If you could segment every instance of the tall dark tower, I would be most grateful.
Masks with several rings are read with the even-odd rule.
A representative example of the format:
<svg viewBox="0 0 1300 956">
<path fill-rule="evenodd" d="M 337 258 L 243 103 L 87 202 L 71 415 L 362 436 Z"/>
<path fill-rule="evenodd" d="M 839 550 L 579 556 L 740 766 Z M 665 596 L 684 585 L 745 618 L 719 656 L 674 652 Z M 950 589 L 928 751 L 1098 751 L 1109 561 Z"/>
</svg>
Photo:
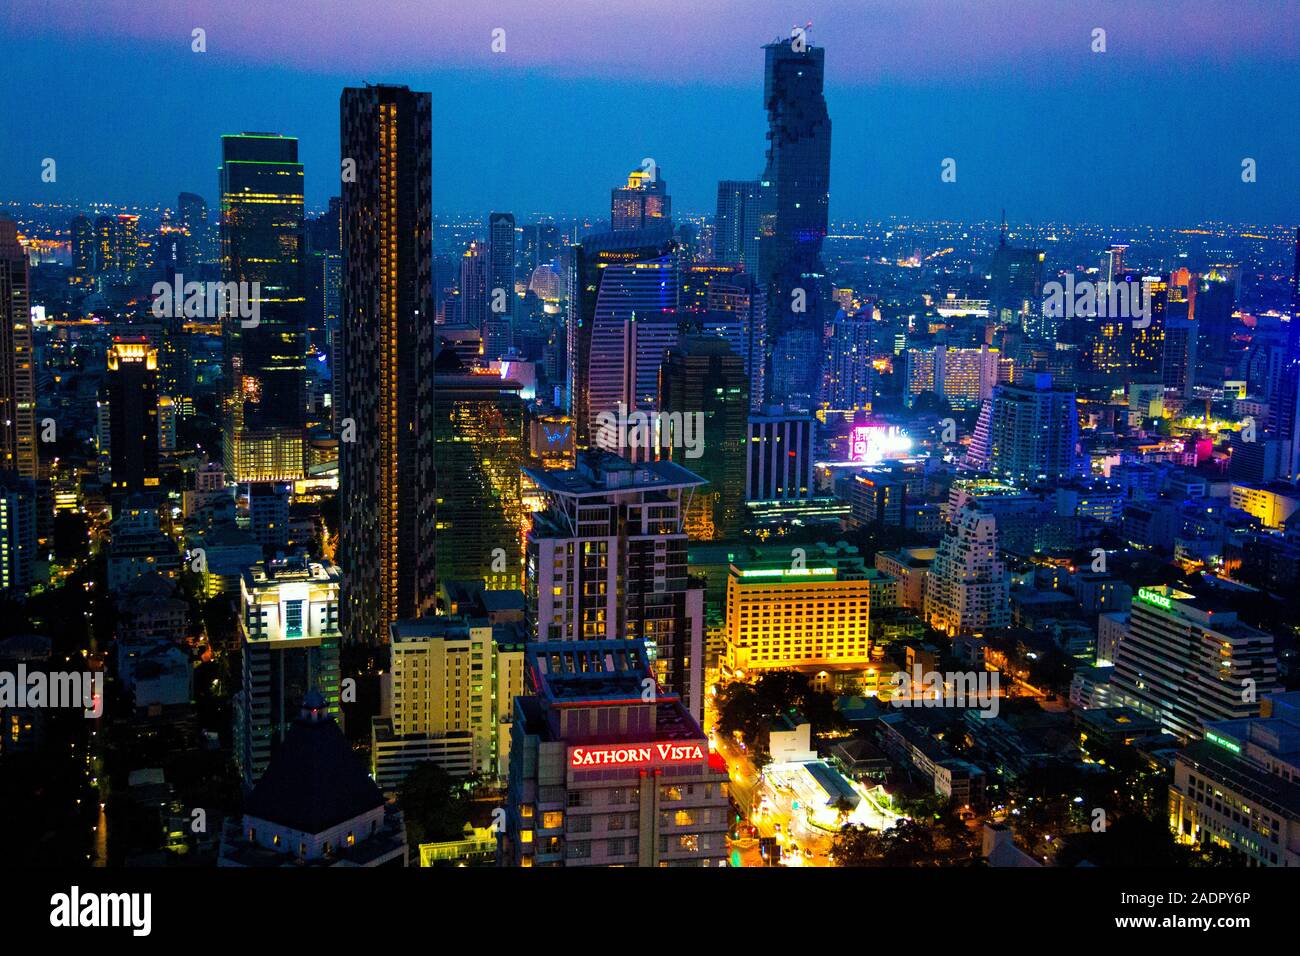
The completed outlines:
<svg viewBox="0 0 1300 956">
<path fill-rule="evenodd" d="M 303 167 L 298 161 L 298 139 L 274 134 L 248 133 L 222 136 L 222 164 L 220 172 L 220 230 L 222 282 L 240 284 L 242 299 L 252 306 L 253 316 L 228 315 L 221 318 L 225 351 L 225 401 L 223 435 L 226 471 L 238 482 L 291 480 L 303 475 L 303 434 L 305 418 L 306 307 L 304 274 Z"/>
<path fill-rule="evenodd" d="M 433 346 L 431 220 L 431 96 L 405 87 L 380 85 L 344 89 L 340 100 L 344 274 L 342 294 L 342 372 L 346 377 L 340 421 L 341 560 L 346 573 L 341 624 L 347 641 L 376 645 L 387 640 L 388 623 L 433 610 L 436 593 L 433 436 Z"/>
<path fill-rule="evenodd" d="M 513 344 L 513 312 L 515 300 L 515 218 L 512 213 L 492 212 L 489 217 L 488 260 L 486 274 L 486 305 L 483 331 L 484 359 L 490 361 L 500 358 Z"/>
<path fill-rule="evenodd" d="M 1279 408 L 1273 419 L 1277 435 L 1284 443 L 1284 478 L 1295 480 L 1300 474 L 1300 228 L 1297 228 L 1295 243 L 1295 260 L 1292 284 L 1292 304 L 1287 346 L 1279 388 Z"/>
<path fill-rule="evenodd" d="M 135 494 L 159 486 L 158 359 L 158 353 L 144 336 L 116 336 L 107 354 L 107 389 L 109 402 L 111 481 L 114 494 Z"/>
<path fill-rule="evenodd" d="M 30 291 L 27 253 L 18 238 L 16 222 L 0 217 L 0 470 L 11 471 L 26 479 L 35 479 L 38 473 L 37 460 L 35 410 L 36 405 L 30 303 Z"/>
<path fill-rule="evenodd" d="M 764 101 L 768 116 L 767 163 L 761 181 L 764 199 L 759 276 L 769 288 L 770 330 L 778 346 L 774 353 L 774 363 L 784 354 L 802 366 L 802 360 L 793 358 L 800 350 L 793 342 L 788 349 L 779 345 L 789 334 L 817 339 L 822 335 L 829 289 L 822 271 L 821 250 L 828 226 L 831 125 L 823 93 L 824 75 L 824 49 L 805 45 L 792 39 L 765 45 Z M 775 383 L 787 382 L 792 391 L 809 392 L 819 380 L 818 368 L 805 369 L 807 382 L 777 370 Z"/>
</svg>

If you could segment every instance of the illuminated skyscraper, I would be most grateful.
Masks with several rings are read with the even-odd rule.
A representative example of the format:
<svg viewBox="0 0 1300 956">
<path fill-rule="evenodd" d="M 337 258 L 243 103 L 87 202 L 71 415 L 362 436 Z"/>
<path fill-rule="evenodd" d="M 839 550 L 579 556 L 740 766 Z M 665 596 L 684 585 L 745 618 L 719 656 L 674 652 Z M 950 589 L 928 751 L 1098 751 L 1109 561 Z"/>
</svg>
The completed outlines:
<svg viewBox="0 0 1300 956">
<path fill-rule="evenodd" d="M 35 412 L 36 405 L 30 303 L 30 290 L 27 252 L 18 238 L 16 222 L 0 217 L 0 470 L 14 471 L 22 478 L 35 479 L 38 475 Z"/>
<path fill-rule="evenodd" d="M 656 398 L 658 367 L 668 346 L 675 341 L 675 317 L 671 329 L 666 327 L 665 310 L 677 309 L 678 276 L 674 241 L 669 227 L 665 224 L 649 228 L 589 236 L 571 248 L 567 290 L 569 314 L 567 350 L 567 397 L 576 428 L 577 448 L 588 448 L 596 438 L 596 415 L 614 408 L 635 393 Z M 647 323 L 644 331 L 627 329 L 634 316 Z M 663 348 L 654 355 L 648 346 L 658 340 Z M 634 346 L 639 340 L 641 361 L 637 360 Z"/>
<path fill-rule="evenodd" d="M 251 306 L 251 317 L 229 308 L 227 316 L 207 315 L 208 321 L 221 321 L 225 353 L 225 385 L 223 439 L 226 471 L 238 482 L 298 479 L 303 473 L 304 386 L 306 353 L 303 212 L 303 172 L 296 139 L 275 134 L 246 133 L 222 136 L 220 240 L 222 282 L 239 284 L 240 298 Z"/>
<path fill-rule="evenodd" d="M 671 223 L 671 200 L 666 190 L 666 184 L 657 166 L 650 162 L 644 167 L 629 172 L 627 186 L 611 189 L 611 229 L 615 231 L 636 230 L 660 223 Z"/>
<path fill-rule="evenodd" d="M 1047 330 L 1039 326 L 1042 315 L 1042 272 L 1044 253 L 1039 249 L 1013 247 L 1007 244 L 1007 228 L 1003 221 L 998 247 L 994 251 L 991 267 L 990 304 L 990 320 L 1001 325 L 1022 325 L 1030 336 L 1046 337 Z"/>
<path fill-rule="evenodd" d="M 460 324 L 476 330 L 482 333 L 485 324 L 488 301 L 487 284 L 487 265 L 486 248 L 484 244 L 477 240 L 470 243 L 461 257 L 458 287 L 459 296 Z"/>
<path fill-rule="evenodd" d="M 486 283 L 486 305 L 483 329 L 484 361 L 498 360 L 513 344 L 513 312 L 515 301 L 515 219 L 512 214 L 495 212 L 489 218 L 488 257 Z"/>
<path fill-rule="evenodd" d="M 146 338 L 116 336 L 107 354 L 107 383 L 110 423 L 110 451 L 112 488 L 115 494 L 135 493 L 159 486 L 158 354 Z"/>
<path fill-rule="evenodd" d="M 718 183 L 713 257 L 716 262 L 741 264 L 747 273 L 757 275 L 759 268 L 759 250 L 761 234 L 762 194 L 759 181 L 724 180 Z"/>
<path fill-rule="evenodd" d="M 1159 377 L 1163 382 L 1169 288 L 1167 282 L 1159 277 L 1145 277 L 1140 280 L 1144 286 L 1143 299 L 1149 303 L 1149 314 L 1132 320 L 1131 343 L 1131 370 L 1136 377 Z"/>
<path fill-rule="evenodd" d="M 814 278 L 822 274 L 821 250 L 828 223 L 831 124 L 823 95 L 825 49 L 784 40 L 765 45 L 764 101 L 768 117 L 768 145 L 766 166 L 761 179 L 764 207 L 760 278 L 770 286 L 769 307 L 774 338 L 779 339 L 793 326 L 804 326 L 820 335 L 823 307 L 819 300 L 824 289 Z"/>
<path fill-rule="evenodd" d="M 739 537 L 745 518 L 746 445 L 749 410 L 748 382 L 742 358 L 722 339 L 715 336 L 690 336 L 669 350 L 661 370 L 659 406 L 670 424 L 683 421 L 687 415 L 698 414 L 700 427 L 692 431 L 699 441 L 695 448 L 683 447 L 672 427 L 661 430 L 659 455 L 683 464 L 709 483 L 693 496 L 687 511 L 687 532 L 695 541 Z"/>
<path fill-rule="evenodd" d="M 343 181 L 343 241 L 345 270 L 342 307 L 344 396 L 340 430 L 341 562 L 347 574 L 342 619 L 345 640 L 379 645 L 387 639 L 389 623 L 434 610 L 436 597 L 433 431 L 433 325 L 431 310 L 431 95 L 396 86 L 347 87 L 341 95 L 341 157 L 355 163 L 355 177 Z"/>
<path fill-rule="evenodd" d="M 94 224 L 90 219 L 84 216 L 77 216 L 70 221 L 72 264 L 72 275 L 69 281 L 74 285 L 85 287 L 93 285 L 94 277 L 97 272 L 97 261 Z"/>
<path fill-rule="evenodd" d="M 437 502 L 437 568 L 440 579 L 484 582 L 489 589 L 518 589 L 522 587 L 524 515 L 520 473 L 527 454 L 524 414 L 519 383 L 488 373 L 474 373 L 463 367 L 451 349 L 445 349 L 437 359 L 434 383 L 435 447 Z"/>
<path fill-rule="evenodd" d="M 178 217 L 186 232 L 185 255 L 185 265 L 197 275 L 201 273 L 204 267 L 212 265 L 216 257 L 215 245 L 206 202 L 201 195 L 182 191 L 178 198 Z"/>
<path fill-rule="evenodd" d="M 925 619 L 933 627 L 951 634 L 979 634 L 985 631 L 1010 625 L 1006 570 L 998 552 L 997 519 L 976 501 L 970 501 L 950 515 L 934 561 L 929 570 L 925 588 Z"/>
<path fill-rule="evenodd" d="M 1083 470 L 1078 448 L 1079 434 L 1078 410 L 1074 391 L 1053 388 L 1051 375 L 1041 373 L 1028 385 L 998 385 L 982 409 L 975 436 L 967 451 L 966 466 L 1020 482 L 1031 482 L 1044 478 L 1058 479 L 1079 476 Z"/>
<path fill-rule="evenodd" d="M 758 410 L 765 404 L 767 388 L 766 361 L 767 301 L 765 288 L 750 274 L 719 275 L 711 280 L 707 288 L 707 312 L 702 322 L 702 330 L 708 333 L 721 334 L 744 361 L 745 372 L 748 377 L 751 409 Z"/>
</svg>

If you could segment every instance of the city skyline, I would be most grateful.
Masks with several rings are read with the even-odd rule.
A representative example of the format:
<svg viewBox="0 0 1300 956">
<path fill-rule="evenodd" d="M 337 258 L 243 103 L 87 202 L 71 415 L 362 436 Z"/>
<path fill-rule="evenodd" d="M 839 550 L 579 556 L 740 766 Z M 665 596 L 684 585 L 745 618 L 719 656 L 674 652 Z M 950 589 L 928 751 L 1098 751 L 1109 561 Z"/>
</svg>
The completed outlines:
<svg viewBox="0 0 1300 956">
<path fill-rule="evenodd" d="M 335 193 L 338 137 L 332 109 L 340 88 L 364 81 L 397 83 L 431 91 L 433 116 L 453 133 L 433 143 L 432 208 L 444 215 L 503 209 L 585 216 L 600 213 L 604 193 L 647 155 L 671 172 L 679 212 L 710 212 L 716 181 L 753 178 L 763 170 L 763 105 L 753 80 L 763 44 L 789 34 L 786 11 L 740 17 L 734 4 L 693 12 L 699 26 L 681 31 L 668 10 L 628 22 L 592 4 L 550 19 L 508 3 L 494 14 L 400 4 L 391 18 L 361 23 L 348 4 L 331 4 L 327 15 L 310 17 L 295 3 L 273 27 L 198 1 L 145 21 L 127 5 L 107 4 L 102 36 L 88 36 L 69 4 L 47 5 L 38 20 L 15 8 L 0 23 L 0 45 L 14 65 L 0 85 L 14 109 L 9 148 L 0 158 L 0 182 L 10 184 L 4 199 L 158 200 L 181 191 L 211 192 L 221 135 L 268 129 L 300 138 L 308 207 L 317 208 Z M 1277 121 L 1300 105 L 1297 18 L 1264 14 L 1223 20 L 1212 4 L 1189 0 L 1172 17 L 1113 4 L 1044 4 L 1028 24 L 997 15 L 1006 5 L 939 4 L 920 11 L 898 4 L 810 4 L 808 40 L 829 50 L 825 96 L 837 126 L 830 209 L 832 221 L 902 215 L 989 218 L 1006 208 L 1011 221 L 1192 222 L 1286 222 L 1300 218 L 1300 126 Z M 160 109 L 116 110 L 145 88 L 160 90 Z M 33 72 L 47 77 L 35 94 L 8 85 Z M 181 103 L 200 103 L 218 125 L 198 124 Z M 57 182 L 41 182 L 43 159 L 59 161 Z M 1255 182 L 1242 183 L 1241 162 L 1248 157 L 1258 164 Z M 957 159 L 957 181 L 941 182 L 940 164 Z M 417 38 L 436 28 L 446 40 L 420 49 Z M 146 144 L 150 162 L 136 166 L 130 144 Z M 1106 29 L 1106 52 L 1094 54 L 1092 32 Z M 89 84 L 99 91 L 96 108 L 76 95 Z M 503 53 L 491 53 L 496 27 L 506 30 Z M 204 29 L 204 53 L 191 51 L 195 27 Z M 16 46 L 19 32 L 40 35 L 38 45 Z M 313 53 L 329 46 L 328 68 Z M 292 32 L 295 15 L 312 26 Z"/>
</svg>

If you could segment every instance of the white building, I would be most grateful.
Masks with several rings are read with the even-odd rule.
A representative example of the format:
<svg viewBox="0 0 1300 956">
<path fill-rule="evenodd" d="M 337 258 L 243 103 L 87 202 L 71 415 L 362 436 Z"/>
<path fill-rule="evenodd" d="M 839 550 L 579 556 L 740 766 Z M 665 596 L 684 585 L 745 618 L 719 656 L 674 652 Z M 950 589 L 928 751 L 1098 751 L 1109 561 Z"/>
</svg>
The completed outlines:
<svg viewBox="0 0 1300 956">
<path fill-rule="evenodd" d="M 934 627 L 952 634 L 976 634 L 1010 625 L 1009 592 L 1005 566 L 998 554 L 997 521 L 973 499 L 953 512 L 927 576 L 924 605 L 926 619 Z"/>
</svg>

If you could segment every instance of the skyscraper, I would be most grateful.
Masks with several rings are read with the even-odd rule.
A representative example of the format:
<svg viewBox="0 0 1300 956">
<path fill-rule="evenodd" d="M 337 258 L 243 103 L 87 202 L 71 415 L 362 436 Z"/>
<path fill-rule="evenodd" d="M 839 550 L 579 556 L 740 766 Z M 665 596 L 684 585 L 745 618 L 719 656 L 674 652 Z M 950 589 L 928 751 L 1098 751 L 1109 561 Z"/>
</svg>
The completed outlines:
<svg viewBox="0 0 1300 956">
<path fill-rule="evenodd" d="M 35 479 L 38 475 L 35 412 L 36 406 L 30 302 L 30 289 L 27 252 L 18 238 L 16 222 L 0 217 L 0 470 L 14 471 L 22 478 Z"/>
<path fill-rule="evenodd" d="M 1045 330 L 1039 327 L 1042 310 L 1042 272 L 1044 253 L 1039 249 L 1013 247 L 1007 244 L 1007 228 L 1004 219 L 998 245 L 992 257 L 990 295 L 990 320 L 1001 325 L 1022 325 L 1031 336 L 1044 337 Z"/>
<path fill-rule="evenodd" d="M 459 298 L 459 320 L 461 325 L 483 332 L 487 315 L 488 300 L 487 279 L 487 259 L 486 248 L 482 242 L 476 240 L 470 242 L 460 259 L 458 288 Z"/>
<path fill-rule="evenodd" d="M 1080 475 L 1082 471 L 1078 449 L 1079 427 L 1074 391 L 1053 388 L 1050 374 L 1039 373 L 1029 385 L 998 385 L 982 408 L 975 435 L 967 451 L 966 466 L 1021 482 L 1031 482 L 1041 478 L 1066 478 Z"/>
<path fill-rule="evenodd" d="M 773 337 L 780 339 L 792 326 L 805 326 L 820 334 L 823 308 L 820 285 L 812 278 L 822 274 L 821 249 L 828 225 L 831 124 L 823 95 L 825 50 L 784 40 L 765 45 L 764 101 L 768 117 L 768 143 L 766 167 L 760 180 L 765 204 L 760 277 L 770 287 L 769 304 Z"/>
<path fill-rule="evenodd" d="M 759 250 L 761 234 L 762 195 L 760 181 L 723 180 L 718 183 L 714 236 L 713 258 L 715 262 L 740 264 L 748 274 L 757 275 L 759 268 Z"/>
<path fill-rule="evenodd" d="M 997 519 L 976 501 L 971 499 L 950 515 L 934 560 L 928 572 L 925 590 L 925 617 L 930 625 L 951 634 L 978 634 L 991 629 L 1009 626 L 1008 585 L 1004 564 L 998 553 Z"/>
<path fill-rule="evenodd" d="M 764 407 L 767 392 L 766 355 L 767 306 L 766 291 L 752 274 L 719 275 L 711 280 L 707 288 L 707 313 L 702 323 L 704 331 L 723 335 L 742 358 L 748 378 L 751 410 Z"/>
<path fill-rule="evenodd" d="M 665 309 L 676 309 L 678 285 L 674 243 L 669 226 L 663 224 L 649 228 L 589 236 L 570 250 L 567 289 L 569 316 L 567 335 L 567 401 L 575 423 L 577 448 L 588 448 L 595 437 L 596 414 L 613 407 L 637 386 L 628 383 L 626 370 L 637 363 L 627 361 L 626 345 L 631 334 L 625 327 L 633 317 L 661 316 Z M 657 390 L 657 371 L 663 352 L 651 363 L 644 364 L 649 373 L 645 382 L 652 396 Z"/>
<path fill-rule="evenodd" d="M 303 475 L 303 432 L 305 416 L 305 365 L 306 359 L 303 212 L 303 171 L 295 138 L 262 132 L 223 136 L 220 176 L 221 218 L 221 272 L 223 282 L 240 284 L 241 298 L 252 305 L 252 315 L 205 316 L 210 321 L 221 320 L 225 352 L 224 451 L 226 470 L 236 481 L 291 480 Z"/>
<path fill-rule="evenodd" d="M 642 168 L 635 169 L 629 173 L 626 186 L 612 188 L 611 193 L 611 231 L 637 230 L 659 223 L 671 223 L 671 200 L 666 190 L 666 184 L 657 166 L 650 162 Z"/>
<path fill-rule="evenodd" d="M 697 720 L 703 704 L 703 638 L 704 592 L 688 577 L 685 520 L 686 499 L 705 482 L 679 464 L 666 461 L 636 464 L 602 451 L 581 452 L 574 470 L 525 469 L 545 500 L 545 507 L 536 513 L 527 539 L 525 588 L 531 620 L 536 622 L 538 640 L 587 642 L 623 638 L 643 640 L 659 686 L 682 697 Z"/>
<path fill-rule="evenodd" d="M 186 232 L 185 249 L 185 266 L 192 270 L 196 277 L 203 272 L 204 268 L 213 264 L 215 253 L 207 205 L 202 196 L 188 192 L 181 192 L 178 198 L 178 217 Z"/>
<path fill-rule="evenodd" d="M 737 538 L 743 529 L 745 513 L 746 446 L 749 410 L 748 382 L 742 358 L 722 339 L 715 336 L 690 336 L 669 350 L 661 370 L 659 408 L 664 414 L 702 415 L 700 434 L 703 440 L 698 458 L 685 458 L 686 448 L 678 447 L 670 428 L 661 438 L 660 455 L 687 465 L 709 484 L 694 494 L 687 512 L 687 532 L 693 540 Z"/>
<path fill-rule="evenodd" d="M 107 354 L 107 385 L 110 421 L 110 453 L 112 490 L 118 494 L 131 494 L 159 486 L 158 360 L 158 353 L 144 336 L 116 336 Z"/>
<path fill-rule="evenodd" d="M 515 219 L 512 213 L 493 212 L 489 217 L 488 259 L 486 283 L 487 300 L 483 331 L 485 361 L 497 360 L 513 346 L 515 291 Z"/>
<path fill-rule="evenodd" d="M 390 622 L 433 610 L 436 599 L 434 480 L 432 413 L 433 317 L 431 313 L 431 95 L 396 86 L 345 88 L 340 99 L 342 158 L 355 164 L 355 177 L 343 180 L 343 239 L 345 270 L 342 305 L 344 400 L 340 438 L 341 553 L 346 575 L 342 617 L 344 637 L 351 642 L 384 643 Z"/>
<path fill-rule="evenodd" d="M 81 287 L 88 287 L 94 284 L 94 276 L 98 272 L 94 225 L 87 216 L 76 216 L 70 222 L 72 269 L 71 283 Z"/>
<path fill-rule="evenodd" d="M 438 576 L 443 580 L 467 580 L 485 583 L 489 589 L 518 589 L 522 587 L 524 515 L 520 472 L 527 454 L 524 413 L 519 383 L 488 373 L 475 374 L 462 366 L 451 349 L 444 349 L 437 358 L 434 382 L 434 429 L 437 501 L 436 560 Z"/>
</svg>

